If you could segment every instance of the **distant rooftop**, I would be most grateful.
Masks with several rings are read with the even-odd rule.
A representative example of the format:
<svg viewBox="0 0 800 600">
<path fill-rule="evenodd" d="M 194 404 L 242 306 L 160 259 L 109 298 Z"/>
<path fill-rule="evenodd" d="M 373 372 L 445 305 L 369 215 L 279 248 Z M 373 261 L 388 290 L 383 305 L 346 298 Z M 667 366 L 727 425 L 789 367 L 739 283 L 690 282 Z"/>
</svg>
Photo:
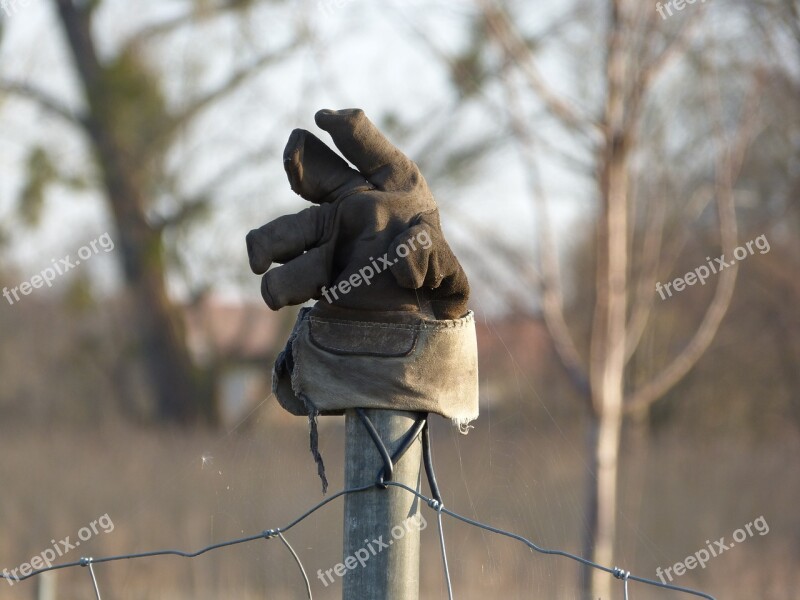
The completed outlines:
<svg viewBox="0 0 800 600">
<path fill-rule="evenodd" d="M 283 344 L 285 340 L 278 339 L 280 332 L 286 328 L 281 326 L 288 316 L 269 310 L 264 304 L 256 303 L 246 304 L 228 300 L 223 300 L 210 296 L 184 309 L 188 345 L 193 355 L 200 361 L 222 356 L 245 360 L 258 359 L 272 353 L 277 346 Z"/>
</svg>

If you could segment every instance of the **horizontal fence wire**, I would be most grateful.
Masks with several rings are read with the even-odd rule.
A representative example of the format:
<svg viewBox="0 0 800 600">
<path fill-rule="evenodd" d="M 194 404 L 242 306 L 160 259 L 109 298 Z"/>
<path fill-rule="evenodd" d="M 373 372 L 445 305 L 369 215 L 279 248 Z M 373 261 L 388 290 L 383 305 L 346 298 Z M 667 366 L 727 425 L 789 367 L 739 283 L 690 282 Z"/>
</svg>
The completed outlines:
<svg viewBox="0 0 800 600">
<path fill-rule="evenodd" d="M 280 538 L 289 551 L 299 567 L 303 576 L 308 598 L 312 598 L 311 586 L 305 570 L 300 559 L 283 534 L 323 507 L 342 496 L 361 492 L 378 487 L 378 482 L 362 486 L 344 489 L 330 496 L 307 510 L 284 527 L 265 530 L 257 534 L 212 544 L 194 552 L 187 552 L 173 549 L 152 551 L 93 558 L 85 557 L 77 561 L 54 565 L 35 570 L 25 576 L 7 575 L 7 570 L 0 574 L 0 579 L 7 579 L 13 581 L 23 581 L 47 572 L 76 567 L 88 567 L 97 600 L 102 600 L 93 565 L 102 563 L 165 556 L 175 556 L 192 559 L 211 551 L 264 539 Z M 433 510 L 437 512 L 440 542 L 449 598 L 453 598 L 441 521 L 442 514 L 483 530 L 519 541 L 532 550 L 538 553 L 564 557 L 588 567 L 602 571 L 622 581 L 625 600 L 628 600 L 628 582 L 631 581 L 655 587 L 684 593 L 708 599 L 715 600 L 713 596 L 693 589 L 668 584 L 634 575 L 617 567 L 611 568 L 574 554 L 561 550 L 544 548 L 518 534 L 486 524 L 459 514 L 446 508 L 443 503 L 431 498 L 404 484 L 392 481 L 384 481 L 382 485 L 397 487 L 417 497 Z"/>
</svg>

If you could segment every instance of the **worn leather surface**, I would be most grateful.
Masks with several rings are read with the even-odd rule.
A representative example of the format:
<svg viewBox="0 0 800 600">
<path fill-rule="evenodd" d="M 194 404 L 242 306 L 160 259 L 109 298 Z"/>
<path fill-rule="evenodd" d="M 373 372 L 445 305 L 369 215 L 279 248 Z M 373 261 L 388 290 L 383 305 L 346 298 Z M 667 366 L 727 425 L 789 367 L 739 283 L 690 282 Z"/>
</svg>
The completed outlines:
<svg viewBox="0 0 800 600">
<path fill-rule="evenodd" d="M 478 416 L 478 372 L 474 317 L 472 312 L 457 320 L 441 320 L 425 317 L 405 321 L 390 313 L 371 314 L 369 321 L 344 318 L 341 310 L 333 314 L 305 307 L 300 313 L 287 345 L 276 361 L 273 373 L 273 390 L 282 406 L 294 415 L 340 414 L 347 408 L 358 407 L 427 412 L 439 414 L 450 419 L 462 429 Z"/>
</svg>

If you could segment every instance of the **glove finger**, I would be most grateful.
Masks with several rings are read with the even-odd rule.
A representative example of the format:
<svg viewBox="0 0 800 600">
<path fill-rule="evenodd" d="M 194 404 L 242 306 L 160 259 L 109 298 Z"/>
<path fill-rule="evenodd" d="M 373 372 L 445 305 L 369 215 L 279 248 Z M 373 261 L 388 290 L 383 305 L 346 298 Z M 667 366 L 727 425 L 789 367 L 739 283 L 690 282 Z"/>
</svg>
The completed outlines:
<svg viewBox="0 0 800 600">
<path fill-rule="evenodd" d="M 389 249 L 389 255 L 397 258 L 390 268 L 398 284 L 402 287 L 409 289 L 418 289 L 422 287 L 436 287 L 438 282 L 434 285 L 427 277 L 429 270 L 429 264 L 433 246 L 433 239 L 431 235 L 431 229 L 428 224 L 422 223 L 409 228 L 394 239 Z"/>
<path fill-rule="evenodd" d="M 300 304 L 312 298 L 319 298 L 321 288 L 329 282 L 329 269 L 326 253 L 322 248 L 314 248 L 281 266 L 271 269 L 262 278 L 261 292 L 264 300 L 271 310 L 277 310 L 285 306 Z"/>
<path fill-rule="evenodd" d="M 400 286 L 411 289 L 427 288 L 431 289 L 431 301 L 434 314 L 438 319 L 458 319 L 466 314 L 470 290 L 467 277 L 444 237 L 439 226 L 438 214 L 427 214 L 420 217 L 420 222 L 396 237 L 391 246 L 389 251 L 399 259 L 390 268 L 396 280 Z"/>
<path fill-rule="evenodd" d="M 331 230 L 334 210 L 330 204 L 317 207 L 310 207 L 296 214 L 282 216 L 257 229 L 251 230 L 246 237 L 246 243 L 251 270 L 257 274 L 264 274 L 273 262 L 285 263 L 320 243 L 327 237 L 325 233 Z"/>
<path fill-rule="evenodd" d="M 467 276 L 460 264 L 455 258 L 448 245 L 447 251 L 453 259 L 448 269 L 448 274 L 443 277 L 440 284 L 431 294 L 431 302 L 435 316 L 439 319 L 459 319 L 467 314 L 470 289 Z"/>
<path fill-rule="evenodd" d="M 291 134 L 284 150 L 283 158 L 284 166 L 292 190 L 308 201 L 316 203 L 330 202 L 336 198 L 334 192 L 344 187 L 361 184 L 367 185 L 363 175 L 351 168 L 343 159 L 312 133 L 301 129 L 295 129 Z"/>
<path fill-rule="evenodd" d="M 408 191 L 422 187 L 427 191 L 427 186 L 416 164 L 392 144 L 388 140 L 366 116 L 361 109 L 350 109 L 338 110 L 322 109 L 315 114 L 315 121 L 319 127 L 330 134 L 336 146 L 349 161 L 356 166 L 367 179 L 380 190 L 389 191 Z"/>
</svg>

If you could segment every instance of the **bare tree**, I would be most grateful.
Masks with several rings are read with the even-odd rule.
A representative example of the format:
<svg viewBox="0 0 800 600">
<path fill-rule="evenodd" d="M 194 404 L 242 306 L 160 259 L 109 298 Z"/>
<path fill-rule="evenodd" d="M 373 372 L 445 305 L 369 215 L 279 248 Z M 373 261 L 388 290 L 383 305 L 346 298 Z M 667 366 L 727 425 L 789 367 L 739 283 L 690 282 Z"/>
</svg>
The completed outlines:
<svg viewBox="0 0 800 600">
<path fill-rule="evenodd" d="M 728 256 L 736 245 L 737 231 L 733 191 L 756 121 L 756 101 L 761 84 L 751 77 L 751 92 L 741 104 L 737 129 L 725 125 L 732 115 L 721 99 L 713 57 L 706 59 L 691 46 L 701 42 L 697 26 L 705 16 L 701 6 L 667 26 L 653 6 L 630 0 L 607 0 L 599 16 L 583 3 L 567 8 L 551 27 L 536 35 L 520 30 L 513 15 L 513 3 L 479 1 L 475 25 L 476 41 L 461 58 L 449 58 L 437 49 L 436 54 L 447 61 L 458 89 L 468 89 L 495 114 L 505 114 L 528 176 L 530 195 L 537 208 L 538 279 L 543 317 L 556 353 L 569 378 L 585 400 L 589 423 L 587 442 L 590 459 L 587 493 L 588 528 L 583 552 L 606 566 L 613 564 L 617 526 L 620 444 L 626 416 L 640 415 L 676 386 L 691 370 L 711 344 L 731 302 L 737 273 L 736 266 L 721 271 L 716 281 L 716 290 L 692 336 L 677 353 L 669 357 L 644 377 L 632 378 L 629 364 L 653 318 L 657 282 L 664 279 L 682 246 L 663 234 L 669 218 L 690 222 L 711 199 L 716 207 L 719 249 Z M 567 317 L 555 236 L 539 162 L 544 153 L 557 156 L 577 174 L 588 172 L 594 183 L 598 205 L 595 236 L 594 304 L 591 325 L 584 341 L 579 344 Z M 704 129 L 692 141 L 709 152 L 710 166 L 695 180 L 666 168 L 658 172 L 691 200 L 683 212 L 667 206 L 666 198 L 642 194 L 638 184 L 653 174 L 652 164 L 644 169 L 635 162 L 654 157 L 653 121 L 663 128 L 667 116 L 653 111 L 653 91 L 668 68 L 683 63 L 702 74 L 694 91 L 701 101 L 692 107 Z M 537 53 L 567 25 L 582 20 L 606 25 L 596 74 L 602 92 L 582 103 L 564 96 L 544 77 L 537 64 Z M 587 598 L 611 597 L 611 581 L 607 574 L 584 570 L 582 586 Z M 565 142 L 557 147 L 536 129 L 544 121 L 555 127 Z M 480 57 L 489 53 L 502 56 L 492 79 Z M 492 84 L 504 92 L 504 101 L 497 103 L 495 94 L 481 93 Z M 500 244 L 489 244 L 492 250 L 514 255 Z M 575 169 L 582 151 L 590 162 Z"/>
<path fill-rule="evenodd" d="M 185 225 L 209 204 L 216 188 L 253 162 L 242 155 L 213 179 L 208 188 L 187 196 L 173 186 L 166 165 L 167 155 L 180 134 L 188 129 L 208 108 L 232 95 L 268 66 L 282 60 L 296 45 L 296 38 L 281 49 L 264 50 L 218 86 L 197 95 L 178 108 L 170 108 L 165 98 L 163 76 L 145 59 L 147 45 L 195 22 L 208 20 L 237 11 L 246 11 L 253 2 L 191 3 L 183 14 L 145 27 L 117 48 L 115 55 L 104 59 L 98 51 L 94 17 L 102 1 L 52 0 L 84 99 L 83 108 L 75 112 L 62 100 L 27 82 L 0 79 L 0 91 L 30 100 L 68 124 L 88 139 L 101 180 L 100 184 L 116 229 L 122 270 L 135 307 L 134 319 L 139 336 L 140 347 L 156 402 L 159 419 L 186 424 L 200 420 L 216 422 L 214 368 L 202 369 L 194 365 L 189 353 L 178 308 L 166 292 L 165 281 L 168 268 L 164 236 L 178 226 Z M 166 188 L 175 208 L 168 217 L 153 217 L 153 205 Z"/>
</svg>

